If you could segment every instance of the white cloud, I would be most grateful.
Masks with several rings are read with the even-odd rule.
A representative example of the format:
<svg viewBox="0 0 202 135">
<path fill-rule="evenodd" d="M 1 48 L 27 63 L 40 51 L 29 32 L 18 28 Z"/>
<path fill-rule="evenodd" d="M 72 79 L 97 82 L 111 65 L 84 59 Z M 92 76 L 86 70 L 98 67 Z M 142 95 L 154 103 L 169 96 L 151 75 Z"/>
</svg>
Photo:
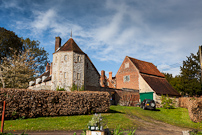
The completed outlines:
<svg viewBox="0 0 202 135">
<path fill-rule="evenodd" d="M 19 1 L 13 0 L 5 0 L 7 1 L 2 1 L 2 5 L 0 5 L 1 8 L 7 8 L 5 9 L 14 8 L 19 10 L 23 10 L 23 9 L 21 6 L 20 8 Z"/>
<path fill-rule="evenodd" d="M 115 0 L 107 0 L 102 9 L 103 13 L 96 14 L 83 11 L 88 11 L 81 3 L 80 8 L 68 10 L 66 1 L 61 1 L 54 5 L 55 2 L 46 2 L 48 6 L 47 8 L 43 2 L 43 10 L 39 10 L 40 4 L 39 4 L 30 8 L 32 14 L 30 18 L 22 18 L 19 20 L 15 21 L 17 24 L 16 28 L 22 28 L 31 30 L 29 34 L 36 38 L 39 38 L 45 45 L 54 44 L 54 36 L 61 36 L 63 40 L 69 39 L 71 28 L 73 32 L 73 37 L 80 47 L 86 52 L 91 54 L 91 56 L 99 61 L 109 61 L 119 63 L 121 63 L 126 55 L 142 60 L 148 61 L 154 63 L 160 70 L 175 73 L 179 72 L 179 68 L 175 67 L 170 67 L 168 66 L 187 58 L 186 56 L 197 51 L 198 45 L 202 45 L 202 40 L 201 36 L 202 30 L 201 23 L 202 25 L 201 9 L 200 7 L 201 3 L 197 4 L 181 1 L 170 0 L 165 2 L 147 1 L 135 1 L 131 0 L 127 1 Z M 13 1 L 9 6 L 9 2 L 4 3 L 5 8 L 17 7 L 21 8 L 17 2 Z M 88 20 L 90 18 L 93 20 Z"/>
<path fill-rule="evenodd" d="M 56 12 L 52 9 L 47 10 L 49 11 L 44 12 L 34 11 L 35 17 L 36 15 L 35 19 L 36 18 L 31 25 L 33 27 L 40 30 L 45 30 L 51 26 L 51 25 L 55 23 L 55 19 L 57 19 L 56 16 Z"/>
</svg>

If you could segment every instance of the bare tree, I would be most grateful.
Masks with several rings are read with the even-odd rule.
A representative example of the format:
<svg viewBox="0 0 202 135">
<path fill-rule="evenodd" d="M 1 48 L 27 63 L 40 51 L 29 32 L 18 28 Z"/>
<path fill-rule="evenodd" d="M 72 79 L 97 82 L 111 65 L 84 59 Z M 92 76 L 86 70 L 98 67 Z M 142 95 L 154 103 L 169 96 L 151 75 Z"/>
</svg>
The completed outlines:
<svg viewBox="0 0 202 135">
<path fill-rule="evenodd" d="M 33 56 L 32 57 L 31 53 L 29 49 L 24 52 L 20 52 L 14 51 L 14 55 L 13 55 L 10 57 L 6 57 L 2 58 L 2 63 L 0 66 L 2 69 L 2 71 L 0 73 L 0 78 L 3 85 L 3 87 L 18 88 L 27 88 L 28 86 L 28 82 L 31 81 L 36 73 L 35 69 L 33 67 L 37 66 Z M 10 50 L 13 51 L 13 49 Z"/>
</svg>

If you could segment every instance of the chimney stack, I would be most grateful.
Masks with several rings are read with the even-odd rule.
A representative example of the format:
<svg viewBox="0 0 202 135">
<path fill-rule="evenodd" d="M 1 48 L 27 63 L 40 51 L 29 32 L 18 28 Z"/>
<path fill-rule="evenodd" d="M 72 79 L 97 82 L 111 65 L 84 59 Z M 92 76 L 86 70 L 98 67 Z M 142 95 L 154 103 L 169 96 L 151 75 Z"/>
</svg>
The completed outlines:
<svg viewBox="0 0 202 135">
<path fill-rule="evenodd" d="M 48 62 L 46 66 L 46 71 L 49 71 L 50 70 L 50 66 Z"/>
<path fill-rule="evenodd" d="M 101 72 L 101 87 L 105 87 L 105 71 L 103 69 Z"/>
<path fill-rule="evenodd" d="M 111 82 L 112 78 L 112 72 L 109 72 L 109 79 Z"/>
<path fill-rule="evenodd" d="M 59 37 L 55 37 L 55 52 L 60 46 L 61 48 L 61 38 Z"/>
</svg>

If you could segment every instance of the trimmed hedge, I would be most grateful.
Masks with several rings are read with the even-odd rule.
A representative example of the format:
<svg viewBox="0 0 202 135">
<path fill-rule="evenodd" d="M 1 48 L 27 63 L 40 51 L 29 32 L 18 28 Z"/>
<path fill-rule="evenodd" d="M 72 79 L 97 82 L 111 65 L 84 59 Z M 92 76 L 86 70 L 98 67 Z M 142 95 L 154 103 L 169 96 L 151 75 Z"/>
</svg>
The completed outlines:
<svg viewBox="0 0 202 135">
<path fill-rule="evenodd" d="M 7 119 L 11 119 L 11 118 L 15 119 L 21 117 L 25 118 L 29 118 L 45 116 L 45 117 L 50 116 L 57 116 L 76 115 L 102 112 L 106 112 L 109 110 L 110 104 L 110 97 L 109 93 L 105 92 L 81 91 L 83 92 L 72 92 L 60 91 L 42 90 L 38 91 L 23 89 L 4 89 L 0 88 L 0 117 L 2 114 L 3 107 L 3 103 L 4 99 L 6 101 L 6 105 L 5 118 Z"/>
<path fill-rule="evenodd" d="M 179 98 L 179 107 L 187 108 L 189 113 L 190 119 L 194 122 L 199 122 L 199 124 L 202 120 L 202 98 L 200 97 L 201 98 L 193 97 L 183 97 Z"/>
</svg>

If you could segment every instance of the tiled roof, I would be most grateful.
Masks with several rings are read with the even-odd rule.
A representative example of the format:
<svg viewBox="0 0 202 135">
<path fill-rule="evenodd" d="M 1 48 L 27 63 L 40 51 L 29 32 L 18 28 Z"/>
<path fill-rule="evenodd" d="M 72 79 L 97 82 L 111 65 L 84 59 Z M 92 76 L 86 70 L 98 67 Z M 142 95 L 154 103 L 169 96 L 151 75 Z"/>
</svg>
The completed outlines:
<svg viewBox="0 0 202 135">
<path fill-rule="evenodd" d="M 45 82 L 50 81 L 52 76 L 50 76 L 48 77 L 43 81 Z"/>
<path fill-rule="evenodd" d="M 128 57 L 133 63 L 137 68 L 138 69 L 140 73 L 145 73 L 146 74 L 158 76 L 162 77 L 166 77 L 157 69 L 157 67 L 151 63 L 139 60 L 134 58 Z"/>
<path fill-rule="evenodd" d="M 50 71 L 48 71 L 50 70 L 46 71 L 38 77 L 36 78 L 42 78 L 42 76 L 50 76 Z"/>
<path fill-rule="evenodd" d="M 141 75 L 143 78 L 149 85 L 157 94 L 162 94 L 166 95 L 167 94 L 173 96 L 180 96 L 180 95 L 168 82 L 165 78 L 158 77 L 149 75 L 141 74 Z"/>
<path fill-rule="evenodd" d="M 60 49 L 57 50 L 60 51 L 73 51 L 79 53 L 83 53 L 84 55 L 84 53 L 75 42 L 71 37 Z"/>
</svg>

